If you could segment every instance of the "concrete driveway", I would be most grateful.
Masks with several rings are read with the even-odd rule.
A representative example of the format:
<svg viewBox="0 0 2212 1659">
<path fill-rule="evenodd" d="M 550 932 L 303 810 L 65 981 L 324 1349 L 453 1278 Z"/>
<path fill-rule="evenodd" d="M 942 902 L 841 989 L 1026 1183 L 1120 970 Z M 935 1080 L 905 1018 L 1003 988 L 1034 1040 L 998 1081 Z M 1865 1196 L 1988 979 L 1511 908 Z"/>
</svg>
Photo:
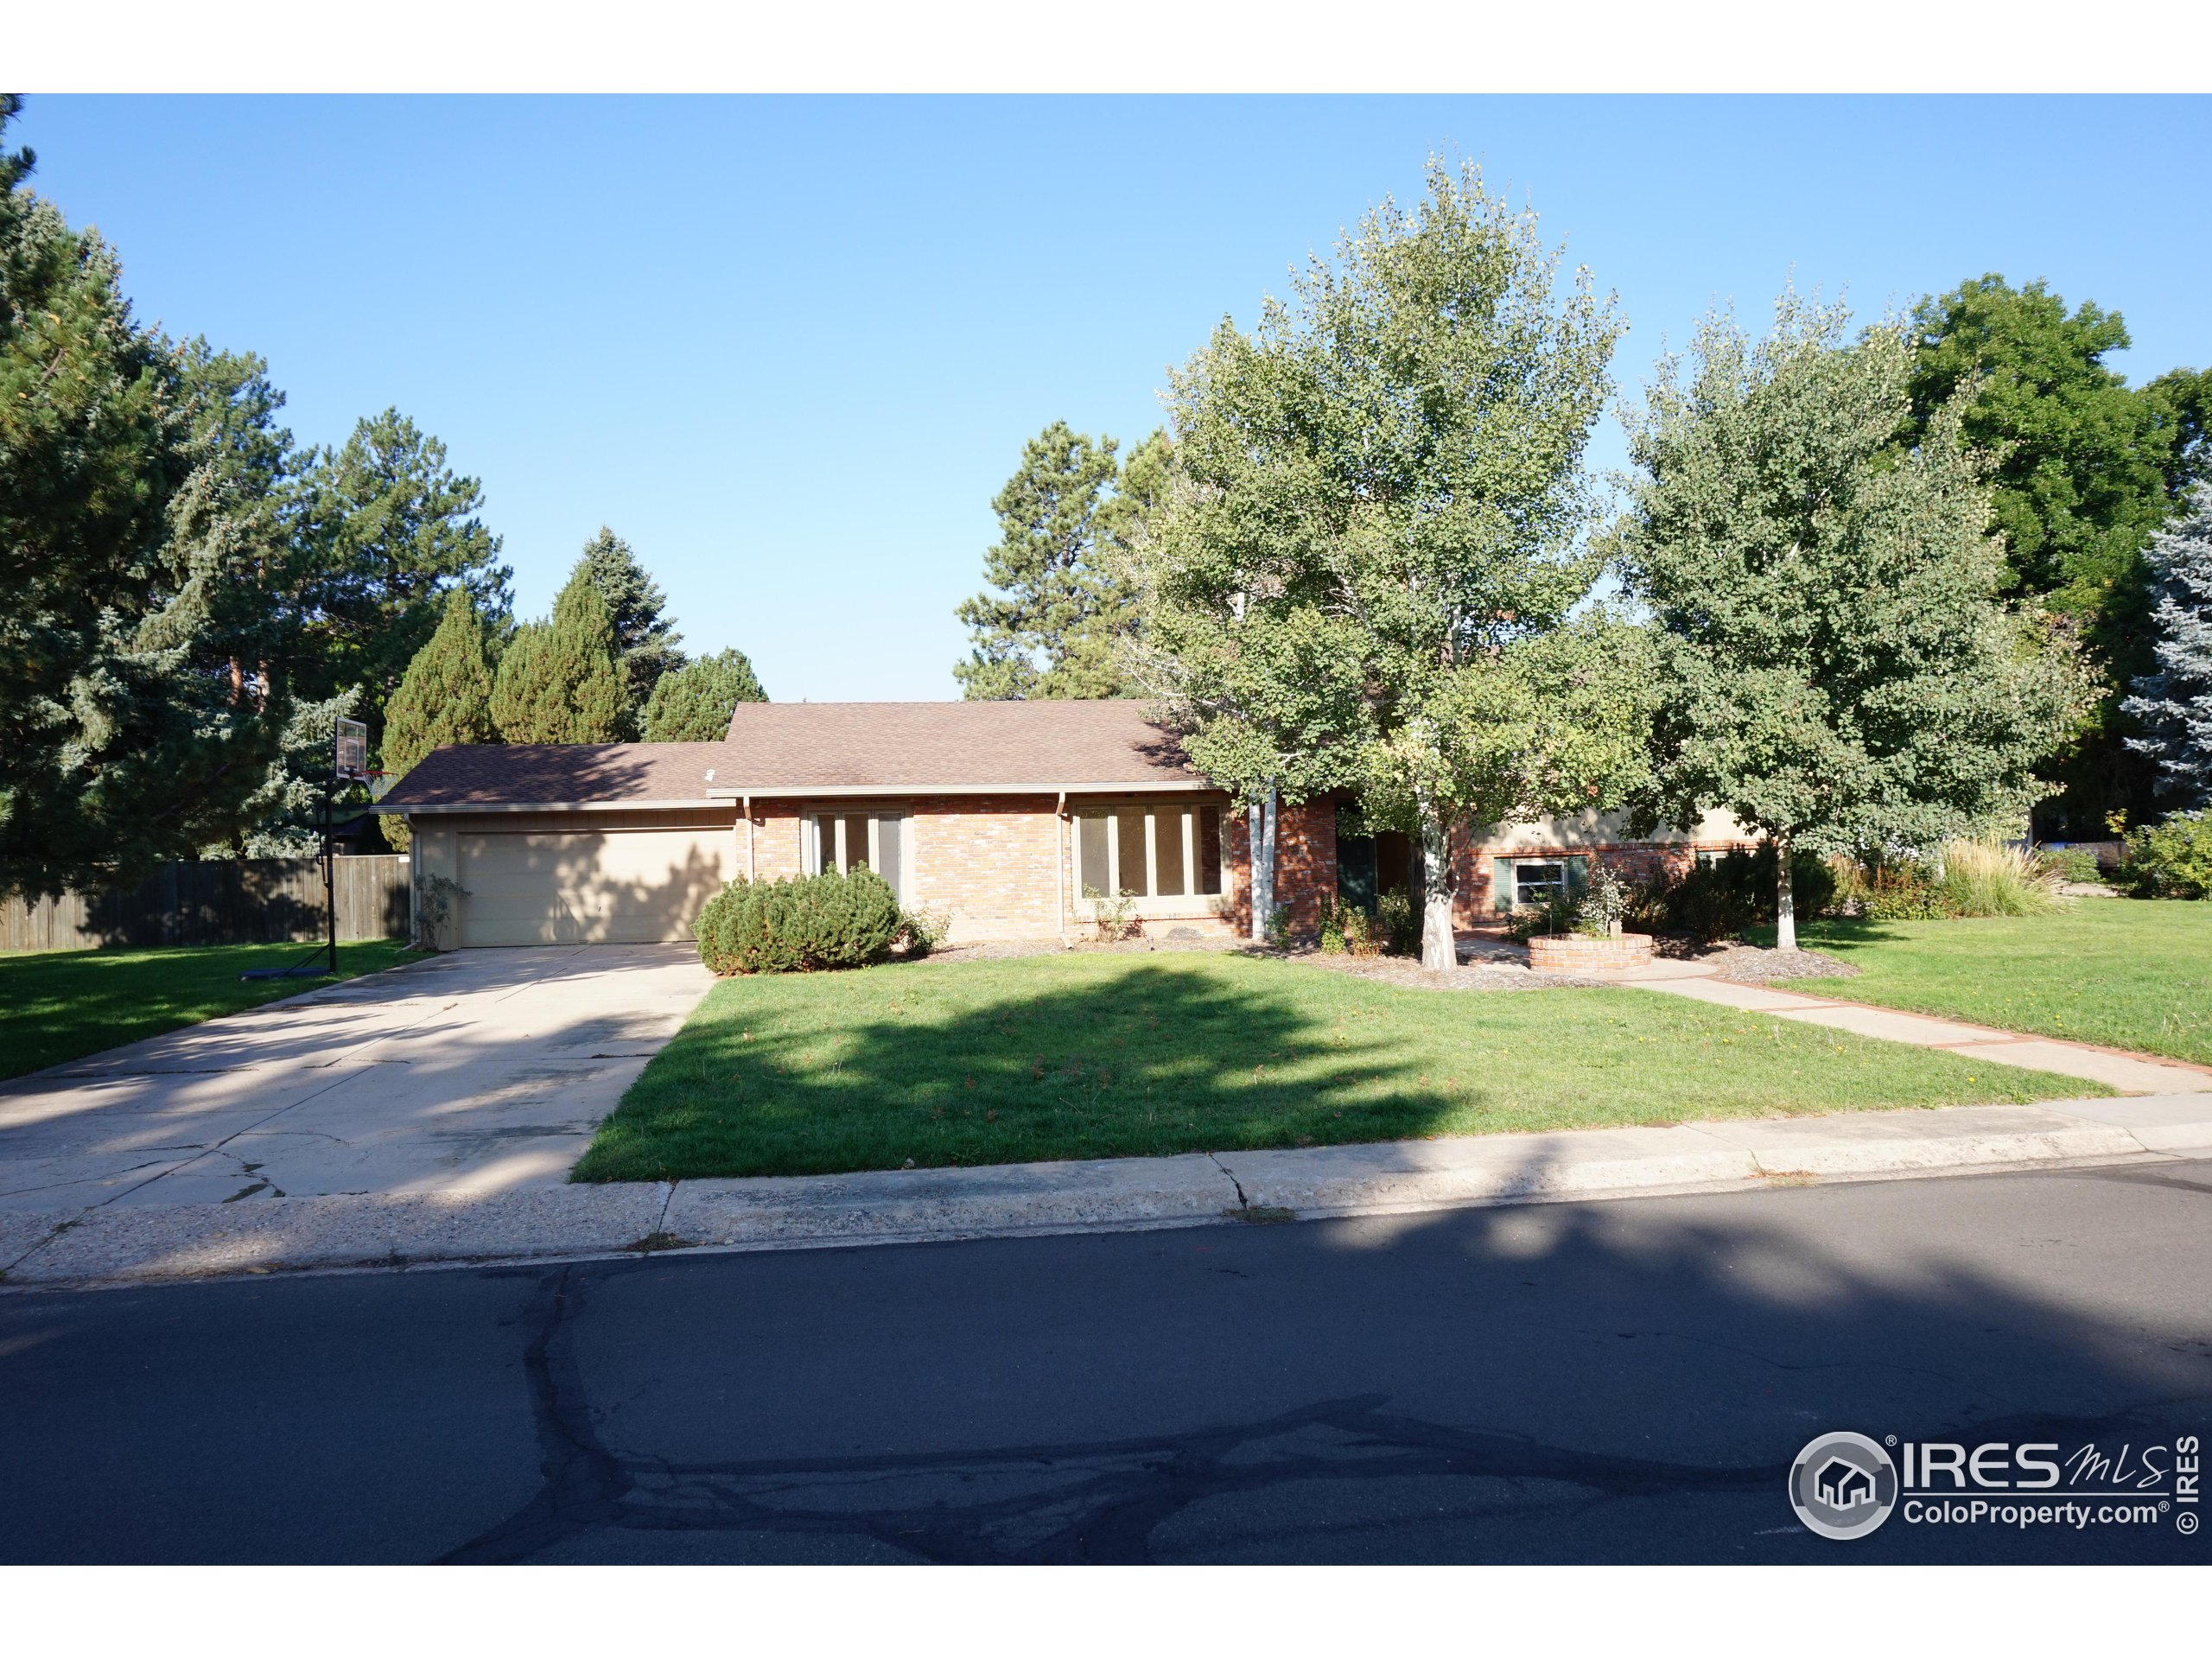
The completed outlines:
<svg viewBox="0 0 2212 1659">
<path fill-rule="evenodd" d="M 154 1038 L 0 1084 L 0 1211 L 75 1210 L 89 1205 L 186 1205 L 333 1194 L 491 1193 L 559 1183 L 645 1063 L 677 1029 L 712 982 L 690 945 L 550 947 L 463 952 L 430 959 Z"/>
</svg>

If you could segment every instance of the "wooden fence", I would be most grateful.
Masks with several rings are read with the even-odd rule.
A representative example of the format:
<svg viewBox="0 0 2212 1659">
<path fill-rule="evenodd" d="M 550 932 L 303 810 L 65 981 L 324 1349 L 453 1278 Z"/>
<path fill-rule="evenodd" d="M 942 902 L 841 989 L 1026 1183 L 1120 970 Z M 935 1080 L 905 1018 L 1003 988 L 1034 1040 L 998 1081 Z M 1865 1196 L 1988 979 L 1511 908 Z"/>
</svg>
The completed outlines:
<svg viewBox="0 0 2212 1659">
<path fill-rule="evenodd" d="M 182 861 L 168 863 L 136 888 L 101 893 L 73 893 L 28 901 L 19 896 L 0 900 L 0 949 L 41 950 L 116 945 L 146 946 L 307 941 L 324 937 L 324 890 L 320 858 Z M 409 859 L 404 855 L 343 856 L 335 860 L 334 899 L 339 939 L 351 941 L 407 936 L 410 922 Z"/>
</svg>

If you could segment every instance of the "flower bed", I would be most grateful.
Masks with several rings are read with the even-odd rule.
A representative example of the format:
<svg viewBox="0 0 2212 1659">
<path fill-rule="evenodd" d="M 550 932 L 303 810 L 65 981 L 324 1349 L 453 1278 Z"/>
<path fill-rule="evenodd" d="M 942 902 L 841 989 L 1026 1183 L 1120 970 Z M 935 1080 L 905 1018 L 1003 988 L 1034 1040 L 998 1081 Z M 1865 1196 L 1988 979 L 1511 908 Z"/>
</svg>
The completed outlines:
<svg viewBox="0 0 2212 1659">
<path fill-rule="evenodd" d="M 1653 957 L 1651 935 L 1638 933 L 1625 933 L 1613 937 L 1591 937 L 1580 935 L 1535 936 L 1528 940 L 1531 968 L 1539 972 L 1574 973 L 1618 971 L 1650 965 Z"/>
</svg>

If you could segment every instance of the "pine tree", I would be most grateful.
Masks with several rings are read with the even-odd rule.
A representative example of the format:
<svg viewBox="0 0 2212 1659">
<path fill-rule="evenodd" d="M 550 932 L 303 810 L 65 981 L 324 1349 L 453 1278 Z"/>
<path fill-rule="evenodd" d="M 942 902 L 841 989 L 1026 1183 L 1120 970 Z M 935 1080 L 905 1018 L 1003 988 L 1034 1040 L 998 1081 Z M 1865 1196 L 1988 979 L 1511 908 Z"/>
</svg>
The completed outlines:
<svg viewBox="0 0 2212 1659">
<path fill-rule="evenodd" d="M 991 503 L 1001 522 L 1001 540 L 986 553 L 985 578 L 998 592 L 969 597 L 955 612 L 974 639 L 969 658 L 952 671 L 967 699 L 1096 698 L 1124 694 L 1117 648 L 1137 626 L 1136 594 L 1127 569 L 1129 543 L 1165 488 L 1169 448 L 1165 433 L 1156 433 L 1132 453 L 1126 466 L 1116 464 L 1116 440 L 1077 434 L 1064 422 L 1054 422 L 1025 445 L 1021 466 Z"/>
<path fill-rule="evenodd" d="M 383 769 L 397 779 L 441 745 L 497 742 L 500 738 L 491 713 L 496 676 L 488 632 L 467 588 L 458 584 L 448 591 L 439 627 L 410 665 L 387 709 L 382 747 Z M 403 821 L 394 818 L 385 825 L 386 837 L 404 850 L 407 833 Z"/>
<path fill-rule="evenodd" d="M 740 702 L 769 701 L 745 654 L 734 648 L 690 662 L 659 680 L 643 714 L 643 739 L 653 742 L 720 741 L 726 734 L 734 708 Z"/>
<path fill-rule="evenodd" d="M 626 683 L 630 720 L 626 735 L 634 735 L 653 690 L 662 677 L 683 665 L 686 658 L 677 647 L 682 637 L 665 613 L 666 596 L 659 584 L 640 566 L 629 545 L 604 524 L 583 549 L 582 562 L 606 606 Z"/>
<path fill-rule="evenodd" d="M 2184 512 L 2152 539 L 2147 556 L 2153 574 L 2158 670 L 2139 680 L 2124 709 L 2141 722 L 2146 736 L 2127 740 L 2131 747 L 2152 759 L 2158 771 L 2158 797 L 2183 810 L 2212 804 L 2212 483 L 2198 483 L 2191 489 Z"/>
<path fill-rule="evenodd" d="M 327 696 L 351 684 L 363 688 L 373 709 L 382 711 L 410 664 L 439 624 L 447 588 L 457 580 L 467 587 L 486 614 L 503 618 L 509 610 L 512 570 L 497 561 L 501 542 L 480 520 L 484 499 L 479 480 L 450 469 L 444 444 L 393 408 L 360 421 L 343 447 L 314 452 L 302 463 L 295 512 L 292 594 L 303 624 L 297 677 L 303 696 Z"/>
<path fill-rule="evenodd" d="M 116 885 L 236 833 L 276 749 L 289 708 L 261 579 L 275 519 L 264 479 L 240 459 L 264 414 L 243 376 L 207 372 L 207 353 L 181 348 L 132 320 L 112 250 L 23 187 L 34 158 L 0 149 L 0 884 L 35 891 Z M 20 105 L 0 96 L 0 130 Z"/>
<path fill-rule="evenodd" d="M 605 604 L 582 563 L 557 596 L 550 621 L 525 624 L 505 649 L 496 674 L 491 710 L 502 740 L 511 743 L 598 743 L 621 741 L 627 718 L 626 689 L 616 658 L 612 627 Z"/>
</svg>

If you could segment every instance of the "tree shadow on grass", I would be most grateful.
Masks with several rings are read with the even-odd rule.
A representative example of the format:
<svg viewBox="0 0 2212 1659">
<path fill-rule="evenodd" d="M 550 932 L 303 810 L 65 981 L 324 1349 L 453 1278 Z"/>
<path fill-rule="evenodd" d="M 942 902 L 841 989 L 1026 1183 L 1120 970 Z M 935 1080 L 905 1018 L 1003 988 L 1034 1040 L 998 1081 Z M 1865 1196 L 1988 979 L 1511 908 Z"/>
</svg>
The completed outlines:
<svg viewBox="0 0 2212 1659">
<path fill-rule="evenodd" d="M 575 1173 L 583 1180 L 838 1173 L 867 1169 L 1177 1154 L 1221 1147 L 1281 1147 L 1404 1138 L 1433 1132 L 1447 1114 L 1463 1114 L 1485 1097 L 1479 1079 L 1433 1077 L 1430 1063 L 1380 1031 L 1362 1031 L 1357 1005 L 1313 1003 L 1231 982 L 1204 969 L 1147 963 L 1112 976 L 963 1006 L 937 994 L 960 982 L 844 979 L 856 997 L 894 985 L 877 1017 L 821 1016 L 820 979 L 748 982 L 757 999 L 688 1027 L 639 1080 Z"/>
</svg>

